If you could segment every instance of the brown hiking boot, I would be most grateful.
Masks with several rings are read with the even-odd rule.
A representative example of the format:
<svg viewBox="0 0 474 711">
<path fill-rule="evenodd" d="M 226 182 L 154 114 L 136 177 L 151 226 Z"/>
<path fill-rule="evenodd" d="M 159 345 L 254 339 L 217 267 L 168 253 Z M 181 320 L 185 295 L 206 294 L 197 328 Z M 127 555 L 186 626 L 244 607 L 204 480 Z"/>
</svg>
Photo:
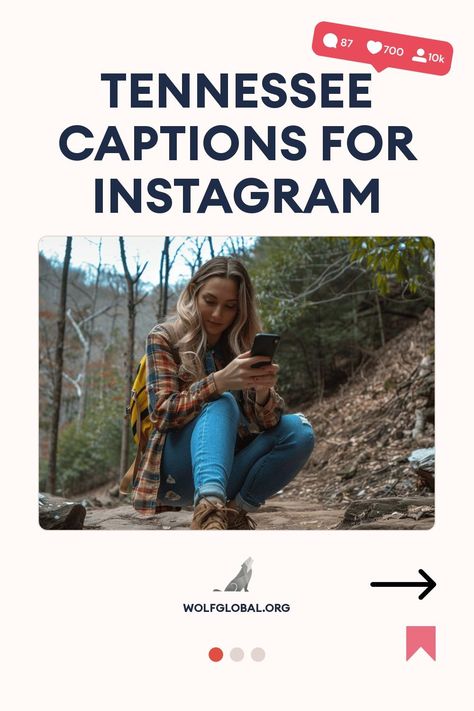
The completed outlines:
<svg viewBox="0 0 474 711">
<path fill-rule="evenodd" d="M 252 519 L 246 511 L 242 509 L 227 508 L 228 530 L 255 530 L 257 526 L 256 522 Z"/>
<path fill-rule="evenodd" d="M 196 530 L 225 530 L 228 528 L 227 523 L 227 510 L 225 506 L 222 502 L 217 502 L 211 501 L 205 498 L 201 498 L 195 507 L 191 525 L 191 529 Z"/>
</svg>

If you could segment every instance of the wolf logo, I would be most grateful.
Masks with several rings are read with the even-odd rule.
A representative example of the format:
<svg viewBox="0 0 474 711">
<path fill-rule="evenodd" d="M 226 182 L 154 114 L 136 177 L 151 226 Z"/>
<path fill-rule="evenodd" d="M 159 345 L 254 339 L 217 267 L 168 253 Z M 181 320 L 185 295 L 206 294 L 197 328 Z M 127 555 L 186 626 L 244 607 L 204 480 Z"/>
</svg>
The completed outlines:
<svg viewBox="0 0 474 711">
<path fill-rule="evenodd" d="M 245 560 L 240 569 L 238 573 L 229 583 L 225 588 L 225 591 L 239 592 L 243 590 L 248 591 L 248 586 L 250 579 L 252 575 L 252 571 L 253 559 L 250 557 Z M 214 591 L 222 591 L 218 589 L 214 589 Z"/>
</svg>

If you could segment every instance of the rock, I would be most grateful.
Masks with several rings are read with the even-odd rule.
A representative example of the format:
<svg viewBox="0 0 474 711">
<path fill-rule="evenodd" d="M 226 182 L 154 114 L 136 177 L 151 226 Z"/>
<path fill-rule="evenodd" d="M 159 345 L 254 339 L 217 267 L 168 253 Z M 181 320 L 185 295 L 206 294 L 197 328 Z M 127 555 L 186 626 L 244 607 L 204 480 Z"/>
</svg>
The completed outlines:
<svg viewBox="0 0 474 711">
<path fill-rule="evenodd" d="M 413 468 L 417 470 L 421 469 L 425 471 L 434 473 L 435 463 L 435 447 L 432 448 L 418 449 L 411 452 L 408 458 L 408 460 Z"/>
<path fill-rule="evenodd" d="M 397 521 L 384 519 L 380 519 L 351 527 L 351 530 L 430 530 L 434 524 L 434 519 L 426 519 L 418 521 L 412 519 L 406 518 L 404 519 L 398 519 Z"/>
<path fill-rule="evenodd" d="M 434 483 L 435 461 L 435 447 L 414 450 L 409 456 L 408 460 L 413 469 L 417 472 L 418 478 L 418 488 L 428 487 L 429 491 L 434 492 L 435 482 Z"/>
<path fill-rule="evenodd" d="M 68 501 L 60 497 L 56 497 L 41 493 L 39 495 L 39 523 L 42 528 L 48 530 L 66 529 L 73 530 L 82 529 L 86 514 L 86 509 L 81 503 Z"/>
<path fill-rule="evenodd" d="M 367 499 L 363 501 L 353 501 L 346 510 L 343 519 L 337 528 L 344 529 L 352 529 L 389 528 L 393 529 L 404 528 L 430 528 L 434 523 L 434 497 L 423 497 L 392 497 L 376 499 Z M 422 511 L 423 516 L 415 516 Z M 405 523 L 408 518 L 412 523 Z"/>
</svg>

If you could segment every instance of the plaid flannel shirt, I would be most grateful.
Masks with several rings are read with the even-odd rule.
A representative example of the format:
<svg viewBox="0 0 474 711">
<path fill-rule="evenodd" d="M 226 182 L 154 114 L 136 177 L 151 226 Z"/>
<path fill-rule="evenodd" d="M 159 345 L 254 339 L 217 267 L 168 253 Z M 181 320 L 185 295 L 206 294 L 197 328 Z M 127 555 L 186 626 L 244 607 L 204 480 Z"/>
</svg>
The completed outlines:
<svg viewBox="0 0 474 711">
<path fill-rule="evenodd" d="M 161 459 L 168 430 L 180 428 L 190 422 L 198 415 L 205 403 L 219 398 L 213 372 L 200 380 L 192 382 L 192 377 L 182 366 L 178 351 L 174 348 L 167 330 L 158 324 L 148 335 L 146 348 L 147 380 L 147 388 L 150 416 L 153 426 L 139 465 L 132 492 L 132 502 L 136 511 L 148 517 L 172 507 L 158 503 Z M 241 425 L 238 433 L 243 439 L 249 433 L 258 432 L 276 426 L 280 419 L 284 404 L 277 392 L 272 388 L 268 399 L 263 406 L 256 404 L 254 390 L 244 391 L 240 406 L 248 424 L 248 431 Z M 226 364 L 216 361 L 216 369 L 220 369 Z"/>
</svg>

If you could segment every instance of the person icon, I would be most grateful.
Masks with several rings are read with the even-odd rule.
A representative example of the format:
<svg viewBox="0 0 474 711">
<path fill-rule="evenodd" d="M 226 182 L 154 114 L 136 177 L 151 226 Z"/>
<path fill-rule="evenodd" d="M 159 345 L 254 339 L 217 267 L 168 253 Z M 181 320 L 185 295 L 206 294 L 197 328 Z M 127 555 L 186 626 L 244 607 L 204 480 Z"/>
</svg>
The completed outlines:
<svg viewBox="0 0 474 711">
<path fill-rule="evenodd" d="M 425 63 L 427 62 L 427 59 L 423 56 L 425 55 L 425 51 L 422 47 L 417 50 L 416 56 L 412 56 L 412 61 L 416 62 Z"/>
</svg>

